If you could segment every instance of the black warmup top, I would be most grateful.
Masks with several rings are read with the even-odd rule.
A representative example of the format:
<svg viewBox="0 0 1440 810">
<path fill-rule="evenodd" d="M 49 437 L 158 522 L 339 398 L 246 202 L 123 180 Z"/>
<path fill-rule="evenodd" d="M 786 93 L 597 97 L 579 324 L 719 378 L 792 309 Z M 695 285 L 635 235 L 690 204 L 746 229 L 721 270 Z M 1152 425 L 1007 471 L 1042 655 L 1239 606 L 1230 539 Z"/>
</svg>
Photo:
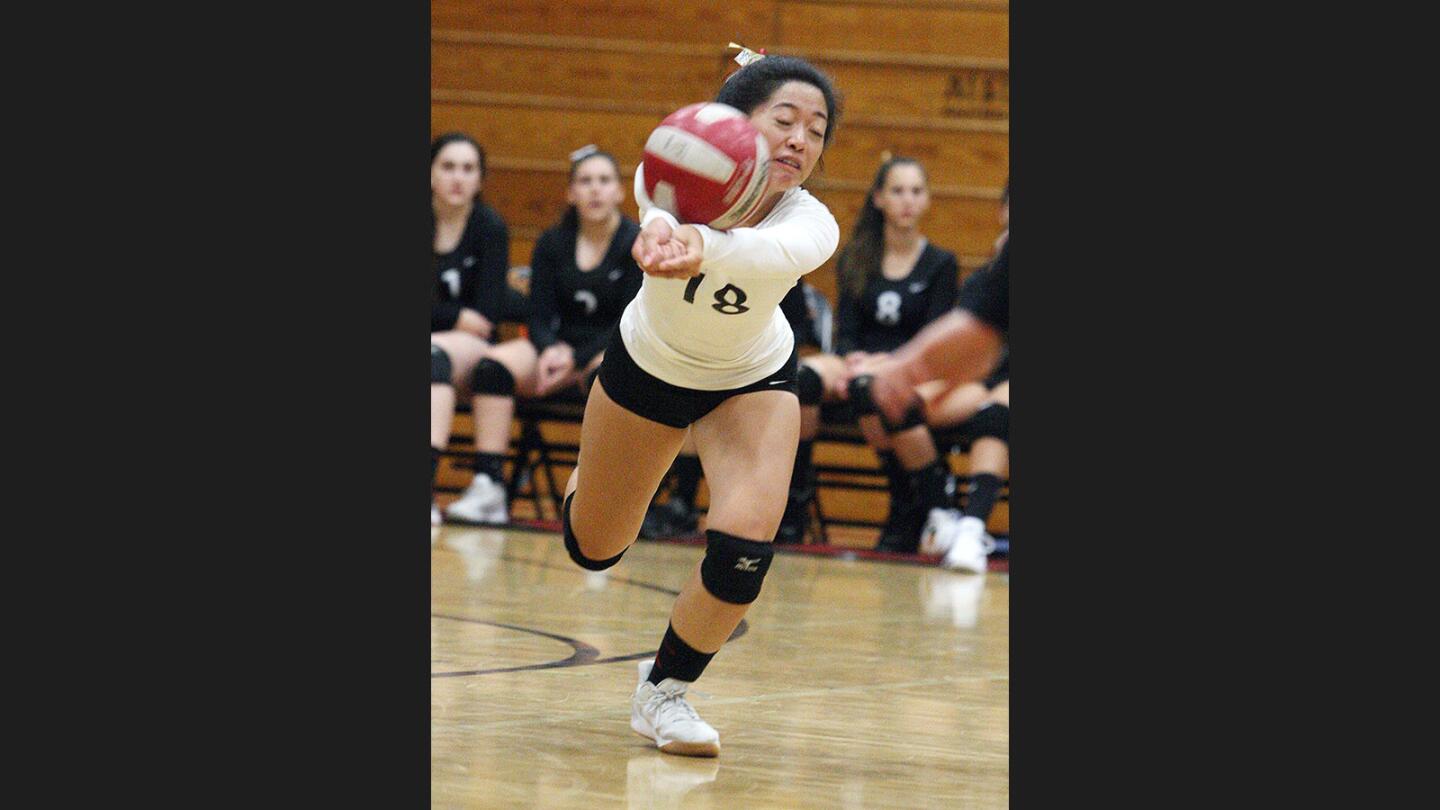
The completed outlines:
<svg viewBox="0 0 1440 810">
<path fill-rule="evenodd" d="M 780 309 L 792 328 L 796 348 L 810 346 L 820 349 L 820 343 L 815 332 L 814 321 L 804 294 L 804 282 L 800 281 L 785 295 L 780 304 Z"/>
<path fill-rule="evenodd" d="M 957 293 L 958 265 L 955 254 L 927 242 L 910 273 L 902 279 L 890 280 L 878 275 L 868 279 L 861 295 L 857 298 L 842 288 L 836 314 L 837 328 L 835 354 L 842 356 L 857 350 L 869 353 L 892 352 L 909 340 L 922 328 L 954 307 Z"/>
<path fill-rule="evenodd" d="M 1008 238 L 990 264 L 971 275 L 960 290 L 958 306 L 999 330 L 1008 342 L 1008 243 Z"/>
<path fill-rule="evenodd" d="M 574 349 L 576 368 L 582 368 L 597 354 L 604 350 L 625 308 L 641 288 L 643 274 L 630 253 L 640 229 L 639 224 L 624 215 L 605 255 L 594 269 L 582 272 L 575 261 L 578 227 L 558 225 L 543 232 L 535 245 L 531 266 L 529 337 L 539 352 L 560 341 L 567 343 Z"/>
<path fill-rule="evenodd" d="M 501 321 L 509 266 L 509 234 L 504 221 L 494 209 L 477 201 L 454 250 L 445 254 L 434 254 L 436 282 L 432 299 L 432 332 L 454 329 L 462 308 L 474 309 L 496 325 Z"/>
</svg>

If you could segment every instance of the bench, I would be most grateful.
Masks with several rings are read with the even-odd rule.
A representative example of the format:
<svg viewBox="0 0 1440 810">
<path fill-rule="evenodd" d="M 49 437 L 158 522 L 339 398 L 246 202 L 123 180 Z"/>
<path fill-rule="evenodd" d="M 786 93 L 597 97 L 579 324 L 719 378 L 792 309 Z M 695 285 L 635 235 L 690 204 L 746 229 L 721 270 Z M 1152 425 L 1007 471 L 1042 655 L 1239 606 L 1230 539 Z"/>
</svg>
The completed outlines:
<svg viewBox="0 0 1440 810">
<path fill-rule="evenodd" d="M 815 442 L 816 491 L 807 542 L 832 545 L 831 528 L 878 530 L 883 524 L 887 482 L 854 421 L 845 421 L 844 405 L 823 408 L 824 419 Z M 540 400 L 518 400 L 510 450 L 507 454 L 509 470 L 506 483 L 513 515 L 517 503 L 526 503 L 536 522 L 559 522 L 565 483 L 577 459 L 579 427 L 585 405 L 578 395 Z M 473 475 L 475 450 L 467 403 L 459 404 L 455 431 L 444 455 L 450 469 L 467 471 Z M 969 446 L 969 437 L 953 430 L 936 432 L 937 448 L 951 459 L 958 487 L 970 481 L 961 462 Z M 469 482 L 451 472 L 437 479 L 436 492 L 459 494 Z M 991 531 L 1008 530 L 1008 505 L 991 519 Z M 703 513 L 709 499 L 702 497 L 696 507 Z M 672 484 L 668 478 L 660 488 L 663 497 Z M 1008 483 L 1001 496 L 1001 504 L 1008 504 Z M 870 503 L 852 496 L 871 493 Z"/>
</svg>

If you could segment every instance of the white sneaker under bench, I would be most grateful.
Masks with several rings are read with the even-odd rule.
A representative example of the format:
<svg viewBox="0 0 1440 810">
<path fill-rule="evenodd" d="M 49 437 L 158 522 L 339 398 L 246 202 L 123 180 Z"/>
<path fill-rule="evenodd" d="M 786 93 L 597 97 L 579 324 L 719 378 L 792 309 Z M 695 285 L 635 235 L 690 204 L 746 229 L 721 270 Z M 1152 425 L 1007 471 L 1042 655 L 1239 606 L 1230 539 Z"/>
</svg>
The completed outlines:
<svg viewBox="0 0 1440 810">
<path fill-rule="evenodd" d="M 477 473 L 466 491 L 446 508 L 445 513 L 447 517 L 475 524 L 506 524 L 509 520 L 505 486 L 500 483 L 492 480 L 485 473 Z"/>
<path fill-rule="evenodd" d="M 639 663 L 639 683 L 632 699 L 632 729 L 642 736 L 654 741 L 662 752 L 686 756 L 715 757 L 719 752 L 719 736 L 715 729 L 701 719 L 685 698 L 690 683 L 673 678 L 663 679 L 658 685 L 649 683 L 647 679 L 653 667 L 653 659 Z"/>
<path fill-rule="evenodd" d="M 937 544 L 943 546 L 946 550 L 941 562 L 942 568 L 965 573 L 985 574 L 987 570 L 988 554 L 995 549 L 995 541 L 986 531 L 985 523 L 977 517 L 964 516 L 947 532 L 948 536 L 942 535 Z"/>
</svg>

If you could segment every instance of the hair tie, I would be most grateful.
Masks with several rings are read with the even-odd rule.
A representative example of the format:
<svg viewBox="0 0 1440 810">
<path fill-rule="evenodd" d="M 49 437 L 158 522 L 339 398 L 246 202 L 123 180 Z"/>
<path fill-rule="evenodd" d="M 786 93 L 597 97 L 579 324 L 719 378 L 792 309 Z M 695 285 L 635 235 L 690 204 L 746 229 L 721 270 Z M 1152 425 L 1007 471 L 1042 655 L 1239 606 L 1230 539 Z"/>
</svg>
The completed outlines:
<svg viewBox="0 0 1440 810">
<path fill-rule="evenodd" d="M 738 63 L 742 68 L 762 59 L 767 55 L 764 47 L 757 52 L 737 43 L 730 42 L 726 48 L 738 48 L 741 52 L 734 57 L 734 61 Z"/>
<path fill-rule="evenodd" d="M 570 153 L 569 159 L 572 164 L 576 163 L 600 151 L 596 145 L 592 144 L 588 144 Z"/>
</svg>

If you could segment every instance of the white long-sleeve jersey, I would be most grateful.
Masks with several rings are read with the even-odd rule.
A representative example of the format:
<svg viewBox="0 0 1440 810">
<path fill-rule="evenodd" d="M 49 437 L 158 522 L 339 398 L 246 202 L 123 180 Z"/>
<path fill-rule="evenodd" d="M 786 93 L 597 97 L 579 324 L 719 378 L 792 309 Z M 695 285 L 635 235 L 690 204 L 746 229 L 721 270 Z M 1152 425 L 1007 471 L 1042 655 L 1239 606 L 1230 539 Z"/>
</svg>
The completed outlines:
<svg viewBox="0 0 1440 810">
<path fill-rule="evenodd" d="M 629 354 L 644 371 L 674 385 L 699 390 L 726 390 L 750 385 L 778 371 L 795 345 L 792 331 L 778 304 L 801 277 L 819 267 L 835 252 L 839 242 L 839 226 L 827 207 L 799 186 L 786 192 L 769 214 L 755 226 L 719 231 L 696 224 L 704 243 L 700 275 L 687 279 L 669 279 L 646 275 L 639 293 L 627 306 L 619 322 L 620 335 Z M 640 210 L 642 227 L 658 217 L 680 226 L 671 214 L 651 204 L 644 190 L 642 173 L 637 170 L 635 194 Z"/>
</svg>

